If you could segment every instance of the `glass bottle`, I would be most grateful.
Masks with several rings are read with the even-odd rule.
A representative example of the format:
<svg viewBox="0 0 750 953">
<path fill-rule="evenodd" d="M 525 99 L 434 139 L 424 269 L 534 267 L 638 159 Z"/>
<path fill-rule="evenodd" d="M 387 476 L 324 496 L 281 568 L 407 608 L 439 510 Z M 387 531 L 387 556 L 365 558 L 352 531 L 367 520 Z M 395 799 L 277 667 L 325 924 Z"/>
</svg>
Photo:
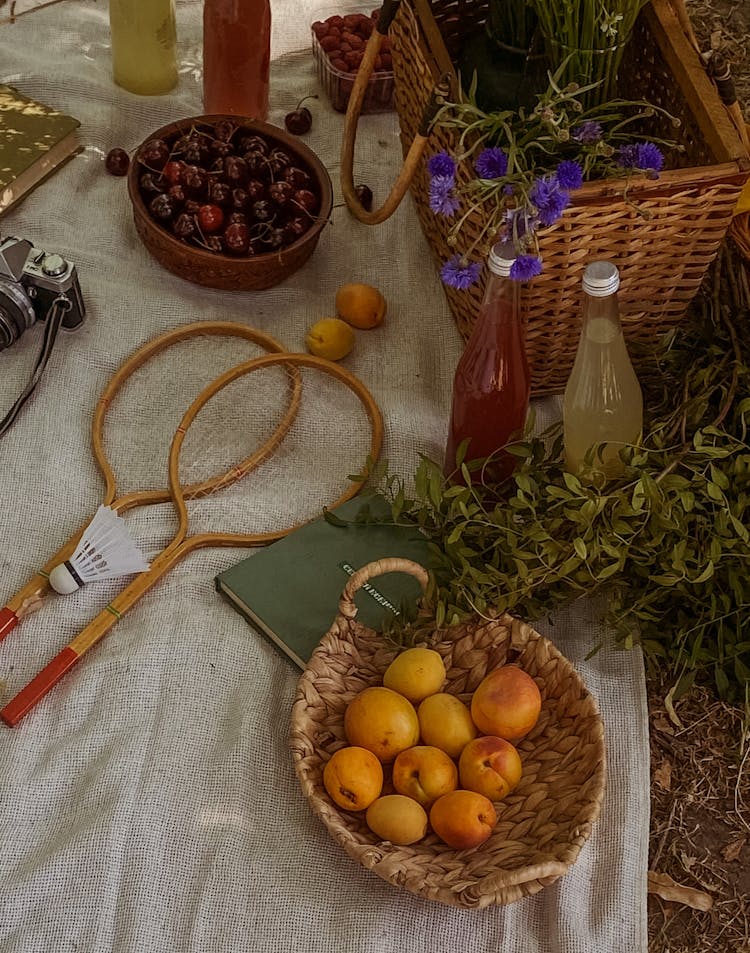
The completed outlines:
<svg viewBox="0 0 750 953">
<path fill-rule="evenodd" d="M 230 114 L 265 120 L 268 112 L 269 92 L 271 20 L 270 0 L 205 0 L 203 16 L 203 88 L 204 110 L 206 114 Z"/>
<path fill-rule="evenodd" d="M 520 314 L 520 283 L 509 277 L 515 254 L 512 244 L 499 243 L 492 248 L 488 259 L 489 275 L 483 299 L 472 332 L 457 366 L 454 378 L 450 426 L 446 449 L 444 471 L 448 476 L 456 471 L 456 451 L 463 440 L 469 438 L 465 461 L 493 456 L 483 474 L 480 469 L 472 473 L 473 482 L 491 481 L 498 482 L 511 474 L 515 466 L 515 459 L 502 449 L 514 435 L 522 431 L 526 422 L 530 393 L 530 376 L 525 349 L 525 333 Z"/>
<path fill-rule="evenodd" d="M 618 269 L 612 262 L 598 261 L 588 265 L 583 276 L 583 321 L 577 353 L 563 397 L 563 421 L 566 470 L 578 474 L 584 467 L 584 456 L 595 443 L 607 441 L 593 461 L 593 468 L 602 471 L 607 478 L 616 477 L 625 468 L 618 454 L 623 444 L 632 444 L 638 440 L 643 425 L 643 402 L 641 388 L 629 356 L 621 327 L 617 292 L 620 282 Z"/>
<path fill-rule="evenodd" d="M 113 76 L 116 83 L 128 91 L 142 95 L 157 95 L 167 93 L 176 86 L 178 79 L 176 56 L 176 25 L 174 0 L 110 0 L 109 7 Z"/>
</svg>

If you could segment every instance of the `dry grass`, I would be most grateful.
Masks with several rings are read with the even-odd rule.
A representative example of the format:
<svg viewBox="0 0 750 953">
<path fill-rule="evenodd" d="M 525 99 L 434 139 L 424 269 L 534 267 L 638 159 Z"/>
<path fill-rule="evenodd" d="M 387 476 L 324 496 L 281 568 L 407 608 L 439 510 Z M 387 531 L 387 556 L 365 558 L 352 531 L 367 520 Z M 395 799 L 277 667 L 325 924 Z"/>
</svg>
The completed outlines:
<svg viewBox="0 0 750 953">
<path fill-rule="evenodd" d="M 704 689 L 695 689 L 675 705 L 676 722 L 663 703 L 668 685 L 650 684 L 650 719 L 652 796 L 650 869 L 669 875 L 676 883 L 706 894 L 712 902 L 711 910 L 700 910 L 683 903 L 666 901 L 653 895 L 649 899 L 650 953 L 750 953 L 750 728 L 746 710 L 719 702 Z"/>
</svg>

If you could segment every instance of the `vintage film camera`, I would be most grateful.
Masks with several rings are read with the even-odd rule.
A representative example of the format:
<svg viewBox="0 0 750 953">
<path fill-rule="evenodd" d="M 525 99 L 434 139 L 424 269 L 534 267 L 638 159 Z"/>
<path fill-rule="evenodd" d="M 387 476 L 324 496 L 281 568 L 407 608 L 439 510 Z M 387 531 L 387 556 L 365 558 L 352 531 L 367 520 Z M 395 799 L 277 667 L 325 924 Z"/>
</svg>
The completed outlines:
<svg viewBox="0 0 750 953">
<path fill-rule="evenodd" d="M 44 322 L 45 326 L 42 347 L 29 383 L 0 423 L 0 437 L 5 433 L 40 379 L 53 348 L 60 326 L 70 331 L 80 326 L 85 316 L 85 308 L 75 266 L 56 253 L 51 254 L 35 247 L 28 240 L 9 237 L 0 241 L 0 351 L 12 346 L 36 322 Z"/>
</svg>

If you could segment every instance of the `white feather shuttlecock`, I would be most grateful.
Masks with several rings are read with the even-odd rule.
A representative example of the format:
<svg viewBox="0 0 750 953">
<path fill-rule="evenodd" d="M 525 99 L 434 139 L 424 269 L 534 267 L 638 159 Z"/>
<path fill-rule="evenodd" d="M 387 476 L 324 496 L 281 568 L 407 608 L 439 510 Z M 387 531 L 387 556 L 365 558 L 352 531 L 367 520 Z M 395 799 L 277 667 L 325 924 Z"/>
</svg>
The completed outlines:
<svg viewBox="0 0 750 953">
<path fill-rule="evenodd" d="M 84 583 L 138 573 L 148 570 L 150 566 L 128 532 L 125 522 L 111 507 L 101 505 L 79 541 L 73 554 L 69 559 L 53 568 L 49 576 L 50 585 L 59 593 L 68 594 L 78 589 Z"/>
</svg>

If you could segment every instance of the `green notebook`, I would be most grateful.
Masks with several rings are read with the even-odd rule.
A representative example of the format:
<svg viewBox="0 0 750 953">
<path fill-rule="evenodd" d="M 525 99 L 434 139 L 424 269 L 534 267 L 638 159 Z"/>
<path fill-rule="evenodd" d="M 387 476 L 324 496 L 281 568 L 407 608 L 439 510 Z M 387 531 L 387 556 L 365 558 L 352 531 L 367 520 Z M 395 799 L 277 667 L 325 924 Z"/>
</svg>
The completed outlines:
<svg viewBox="0 0 750 953">
<path fill-rule="evenodd" d="M 8 210 L 80 149 L 77 130 L 80 125 L 78 120 L 27 97 L 11 86 L 0 85 L 0 215 Z"/>
<path fill-rule="evenodd" d="M 328 630 L 337 613 L 339 598 L 350 575 L 369 562 L 389 556 L 404 557 L 428 567 L 428 541 L 418 528 L 371 523 L 336 526 L 321 516 L 216 576 L 217 590 L 261 632 L 270 638 L 299 668 L 304 668 L 318 642 Z M 371 579 L 356 594 L 357 620 L 379 632 L 385 621 L 407 605 L 417 603 L 421 587 L 413 576 L 403 573 L 387 573 Z M 331 511 L 343 520 L 353 521 L 365 502 L 356 498 Z M 373 514 L 389 516 L 390 510 L 381 498 L 368 498 L 366 502 Z"/>
</svg>

